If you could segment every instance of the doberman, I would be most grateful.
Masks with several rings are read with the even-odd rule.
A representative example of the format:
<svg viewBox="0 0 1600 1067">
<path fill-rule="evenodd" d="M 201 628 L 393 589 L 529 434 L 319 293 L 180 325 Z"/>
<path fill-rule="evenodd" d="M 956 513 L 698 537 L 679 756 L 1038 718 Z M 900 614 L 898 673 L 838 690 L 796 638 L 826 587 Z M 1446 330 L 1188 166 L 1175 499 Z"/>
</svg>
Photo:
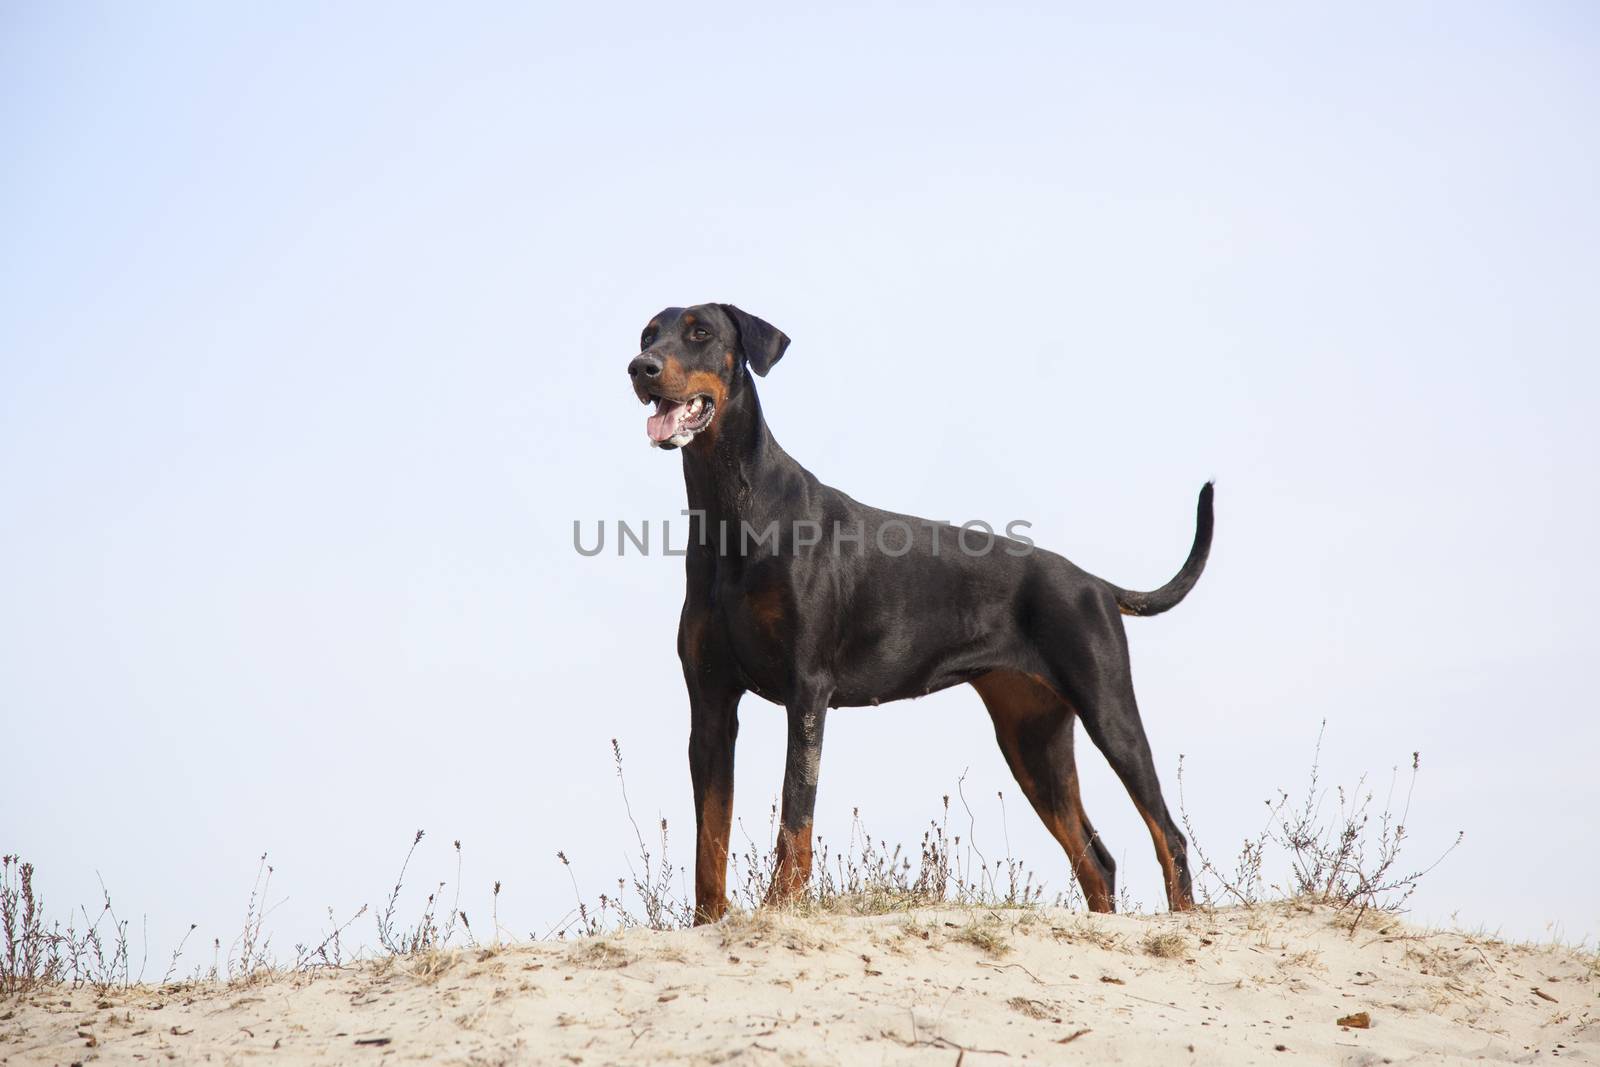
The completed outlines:
<svg viewBox="0 0 1600 1067">
<path fill-rule="evenodd" d="M 1079 718 L 1128 791 L 1150 831 L 1173 910 L 1193 906 L 1185 841 L 1166 807 L 1135 701 L 1122 614 L 1149 616 L 1178 605 L 1202 574 L 1213 534 L 1212 484 L 1200 490 L 1194 545 L 1177 577 L 1153 593 L 1124 590 L 1024 542 L 871 508 L 824 484 L 783 451 L 768 430 L 750 371 L 764 377 L 784 354 L 790 339 L 771 325 L 729 304 L 666 309 L 649 321 L 628 370 L 637 399 L 656 407 L 646 426 L 654 446 L 681 450 L 690 511 L 686 594 L 677 645 L 692 708 L 689 754 L 697 822 L 695 921 L 712 922 L 724 915 L 739 699 L 747 690 L 787 708 L 788 736 L 776 870 L 766 900 L 779 903 L 801 895 L 811 878 L 812 826 L 826 711 L 921 696 L 962 683 L 971 683 L 988 708 L 1004 758 L 1040 818 L 1065 850 L 1091 910 L 1114 909 L 1114 861 L 1083 810 L 1074 758 L 1074 719 Z"/>
</svg>

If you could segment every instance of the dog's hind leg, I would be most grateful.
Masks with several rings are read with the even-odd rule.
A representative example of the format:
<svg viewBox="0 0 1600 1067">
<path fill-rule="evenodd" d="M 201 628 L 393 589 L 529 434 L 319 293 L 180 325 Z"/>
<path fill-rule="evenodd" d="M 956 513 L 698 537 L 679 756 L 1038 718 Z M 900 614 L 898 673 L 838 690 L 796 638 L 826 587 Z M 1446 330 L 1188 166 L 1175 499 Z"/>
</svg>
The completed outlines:
<svg viewBox="0 0 1600 1067">
<path fill-rule="evenodd" d="M 1121 780 L 1149 830 L 1161 870 L 1170 909 L 1183 911 L 1193 906 L 1191 879 L 1187 859 L 1187 843 L 1165 805 L 1152 754 L 1135 699 L 1124 645 L 1121 656 L 1097 656 L 1096 667 L 1062 680 L 1066 696 L 1082 719 L 1087 733 Z"/>
<path fill-rule="evenodd" d="M 1069 765 L 1068 784 L 1068 807 L 1078 818 L 1081 833 L 1102 873 L 1107 889 L 1108 897 L 1115 897 L 1115 875 L 1116 865 L 1109 849 L 1091 823 L 1081 801 L 1078 776 L 1075 764 L 1075 747 L 1070 736 L 1073 730 L 1072 717 L 1069 712 L 1069 724 L 1064 728 L 1069 734 L 1068 754 L 1066 758 Z M 1108 910 L 1114 910 L 1108 902 Z"/>
<path fill-rule="evenodd" d="M 999 745 L 1016 780 L 1045 825 L 1063 848 L 1091 911 L 1114 911 L 1115 866 L 1108 851 L 1093 829 L 1082 807 L 1073 748 L 1074 717 L 1071 708 L 1052 687 L 1036 676 L 1010 671 L 993 671 L 971 682 L 989 709 Z"/>
</svg>

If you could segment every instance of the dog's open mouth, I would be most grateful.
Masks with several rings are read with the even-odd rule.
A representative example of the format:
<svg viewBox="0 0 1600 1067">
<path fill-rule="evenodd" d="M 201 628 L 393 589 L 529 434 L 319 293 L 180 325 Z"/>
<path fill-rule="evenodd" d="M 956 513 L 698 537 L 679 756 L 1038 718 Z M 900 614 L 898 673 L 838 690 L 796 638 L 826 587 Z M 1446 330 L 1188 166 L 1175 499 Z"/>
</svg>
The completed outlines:
<svg viewBox="0 0 1600 1067">
<path fill-rule="evenodd" d="M 647 432 L 654 447 L 677 448 L 688 444 L 695 435 L 709 426 L 714 414 L 714 405 L 709 395 L 698 394 L 683 401 L 655 395 L 655 411 L 647 420 Z"/>
</svg>

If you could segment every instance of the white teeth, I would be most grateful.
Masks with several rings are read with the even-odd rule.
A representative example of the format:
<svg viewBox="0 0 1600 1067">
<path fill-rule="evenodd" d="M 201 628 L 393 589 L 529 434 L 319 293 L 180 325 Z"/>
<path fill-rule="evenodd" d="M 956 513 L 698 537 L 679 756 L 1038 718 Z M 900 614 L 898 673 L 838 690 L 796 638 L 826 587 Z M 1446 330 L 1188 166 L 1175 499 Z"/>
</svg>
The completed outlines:
<svg viewBox="0 0 1600 1067">
<path fill-rule="evenodd" d="M 696 415 L 703 409 L 703 398 L 697 396 L 691 400 L 688 406 L 688 412 L 692 415 Z"/>
</svg>

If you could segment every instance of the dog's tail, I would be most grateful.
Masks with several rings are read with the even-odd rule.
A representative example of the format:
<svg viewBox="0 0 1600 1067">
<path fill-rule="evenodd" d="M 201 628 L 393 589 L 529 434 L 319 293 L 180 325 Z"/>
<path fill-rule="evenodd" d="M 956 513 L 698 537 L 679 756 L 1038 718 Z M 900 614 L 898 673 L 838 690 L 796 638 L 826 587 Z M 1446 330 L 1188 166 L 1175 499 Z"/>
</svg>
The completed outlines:
<svg viewBox="0 0 1600 1067">
<path fill-rule="evenodd" d="M 1113 587 L 1117 603 L 1123 614 L 1137 616 L 1152 616 L 1169 610 L 1181 602 L 1199 579 L 1206 565 L 1212 539 L 1214 521 L 1213 510 L 1214 483 L 1208 481 L 1200 491 L 1197 506 L 1196 532 L 1190 552 L 1180 571 L 1173 579 L 1158 589 L 1148 592 L 1131 591 Z"/>
</svg>

